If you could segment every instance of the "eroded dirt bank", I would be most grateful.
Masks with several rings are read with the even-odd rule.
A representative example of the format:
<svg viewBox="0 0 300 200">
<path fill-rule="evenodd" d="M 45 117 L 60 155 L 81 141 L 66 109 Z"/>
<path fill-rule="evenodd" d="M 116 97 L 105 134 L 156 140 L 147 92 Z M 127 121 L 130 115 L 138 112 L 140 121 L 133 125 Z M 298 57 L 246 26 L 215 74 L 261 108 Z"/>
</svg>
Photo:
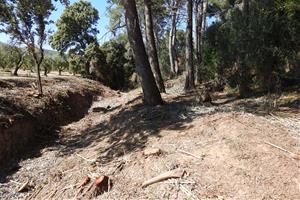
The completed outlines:
<svg viewBox="0 0 300 200">
<path fill-rule="evenodd" d="M 24 156 L 24 152 L 33 150 L 36 142 L 50 143 L 55 136 L 54 134 L 57 127 L 79 119 L 83 117 L 90 107 L 94 97 L 101 96 L 105 96 L 113 95 L 113 92 L 96 82 L 72 77 L 66 77 L 62 78 L 48 78 L 43 80 L 44 84 L 44 91 L 45 95 L 42 97 L 37 97 L 34 82 L 29 79 L 0 79 L 0 165 L 2 170 L 12 163 L 17 161 Z"/>
</svg>

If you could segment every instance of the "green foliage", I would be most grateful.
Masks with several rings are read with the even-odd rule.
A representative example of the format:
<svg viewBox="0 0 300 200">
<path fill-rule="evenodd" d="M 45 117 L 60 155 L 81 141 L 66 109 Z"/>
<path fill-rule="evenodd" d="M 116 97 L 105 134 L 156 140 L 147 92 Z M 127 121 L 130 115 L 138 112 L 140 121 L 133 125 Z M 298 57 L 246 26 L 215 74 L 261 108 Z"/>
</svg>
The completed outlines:
<svg viewBox="0 0 300 200">
<path fill-rule="evenodd" d="M 46 77 L 48 73 L 53 69 L 54 61 L 51 57 L 45 57 L 43 61 L 41 66 L 42 68 L 43 71 L 44 69 L 44 74 Z"/>
<path fill-rule="evenodd" d="M 62 73 L 60 72 L 64 72 L 62 71 L 68 70 L 69 64 L 68 62 L 65 58 L 60 56 L 57 56 L 53 58 L 53 69 L 58 71 L 60 75 Z"/>
<path fill-rule="evenodd" d="M 96 25 L 99 18 L 98 11 L 93 7 L 92 7 L 91 3 L 86 1 L 81 0 L 71 5 L 66 8 L 58 21 L 56 22 L 57 30 L 50 38 L 50 43 L 53 48 L 61 52 L 65 52 L 70 49 L 72 49 L 72 53 L 79 55 L 83 54 L 86 47 L 91 43 L 96 41 L 96 35 L 98 32 Z"/>
<path fill-rule="evenodd" d="M 278 0 L 270 1 L 261 1 L 250 1 L 250 10 L 248 18 L 243 17 L 242 13 L 238 7 L 228 10 L 225 20 L 217 22 L 208 29 L 206 34 L 207 42 L 207 49 L 205 52 L 205 60 L 206 66 L 210 66 L 210 70 L 223 75 L 232 86 L 236 86 L 242 81 L 244 81 L 253 88 L 259 88 L 265 91 L 277 90 L 285 81 L 284 77 L 288 76 L 292 79 L 299 79 L 299 73 L 286 73 L 299 70 L 299 65 L 297 65 L 297 54 L 299 51 L 300 42 L 299 37 L 300 32 L 298 18 L 299 20 L 299 7 L 298 0 L 292 0 L 282 1 Z M 213 66 L 212 63 L 216 63 L 217 67 Z M 240 73 L 244 71 L 248 73 Z"/>
<path fill-rule="evenodd" d="M 130 48 L 128 43 L 127 38 L 126 36 L 122 34 L 114 40 L 104 43 L 101 47 L 101 48 L 105 55 L 106 59 L 106 63 L 112 76 L 111 88 L 116 89 L 122 89 L 124 90 L 129 88 L 130 86 L 130 82 L 129 80 L 134 71 L 134 63 Z"/>
<path fill-rule="evenodd" d="M 54 49 L 58 50 L 61 54 L 67 52 L 68 52 L 70 63 L 70 70 L 74 73 L 80 73 L 85 75 L 89 75 L 89 70 L 88 66 L 90 61 L 85 54 L 86 48 L 91 44 L 96 42 L 96 35 L 98 31 L 96 27 L 97 22 L 99 19 L 99 15 L 97 10 L 92 6 L 90 2 L 81 0 L 67 7 L 58 21 L 56 22 L 57 30 L 50 38 L 50 43 Z"/>
</svg>

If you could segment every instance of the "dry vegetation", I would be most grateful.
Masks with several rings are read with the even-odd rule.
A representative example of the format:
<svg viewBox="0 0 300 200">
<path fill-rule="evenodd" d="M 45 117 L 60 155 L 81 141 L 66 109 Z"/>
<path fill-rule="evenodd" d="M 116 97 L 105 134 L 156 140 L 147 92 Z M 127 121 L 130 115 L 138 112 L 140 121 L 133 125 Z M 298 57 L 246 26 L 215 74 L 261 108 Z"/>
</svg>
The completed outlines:
<svg viewBox="0 0 300 200">
<path fill-rule="evenodd" d="M 197 99 L 197 93 L 182 94 L 180 85 L 172 83 L 167 95 L 163 95 L 167 105 L 152 107 L 142 106 L 141 91 L 137 90 L 127 93 L 115 93 L 109 97 L 104 98 L 99 96 L 94 102 L 88 114 L 79 121 L 61 127 L 59 131 L 59 137 L 52 146 L 41 149 L 40 155 L 20 162 L 20 168 L 7 176 L 0 186 L 0 196 L 4 199 L 84 199 L 96 197 L 92 182 L 99 176 L 104 175 L 108 176 L 112 182 L 112 186 L 109 191 L 97 196 L 97 199 L 300 199 L 300 167 L 299 158 L 300 146 L 299 141 L 300 126 L 299 93 L 286 93 L 276 100 L 277 109 L 272 108 L 271 97 L 260 97 L 243 100 L 232 98 L 233 95 L 214 93 L 214 105 L 200 105 Z M 144 181 L 168 171 L 177 168 L 184 169 L 186 173 L 179 179 L 171 179 L 153 184 L 144 188 L 140 187 Z M 150 148 L 155 148 L 161 151 L 154 155 L 145 155 L 144 151 Z M 17 192 L 24 183 L 28 183 L 24 192 Z M 88 175 L 90 182 L 81 183 Z"/>
</svg>

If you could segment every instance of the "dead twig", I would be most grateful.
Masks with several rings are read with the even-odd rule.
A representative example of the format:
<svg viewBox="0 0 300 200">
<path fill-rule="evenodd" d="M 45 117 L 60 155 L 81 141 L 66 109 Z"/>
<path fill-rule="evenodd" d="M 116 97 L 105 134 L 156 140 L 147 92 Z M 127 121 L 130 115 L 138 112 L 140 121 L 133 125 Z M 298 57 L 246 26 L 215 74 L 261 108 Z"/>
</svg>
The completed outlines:
<svg viewBox="0 0 300 200">
<path fill-rule="evenodd" d="M 172 178 L 181 178 L 184 174 L 185 172 L 186 171 L 180 168 L 178 168 L 173 170 L 172 170 L 159 175 L 144 182 L 142 185 L 143 188 L 155 183 L 159 182 Z"/>
<path fill-rule="evenodd" d="M 276 145 L 269 142 L 264 141 L 264 143 L 265 143 L 280 150 L 290 154 L 290 156 L 294 159 L 300 160 L 298 159 L 300 159 L 299 155 L 296 154 L 292 152 L 281 147 Z"/>
<path fill-rule="evenodd" d="M 20 186 L 18 190 L 18 192 L 22 192 L 26 190 L 28 188 L 29 180 L 28 180 Z"/>
<path fill-rule="evenodd" d="M 185 194 L 193 199 L 199 200 L 200 199 L 196 197 L 192 192 L 182 185 L 180 186 L 181 192 L 182 190 Z"/>
<path fill-rule="evenodd" d="M 75 155 L 89 162 L 95 162 L 97 160 L 95 159 L 88 159 L 82 156 L 77 153 L 75 153 Z"/>
<path fill-rule="evenodd" d="M 28 197 L 25 199 L 28 200 L 33 199 L 35 197 L 42 191 L 43 187 L 41 185 L 37 190 Z"/>
<path fill-rule="evenodd" d="M 193 154 L 183 150 L 178 149 L 180 150 L 177 150 L 177 152 L 179 152 L 193 157 L 198 159 L 203 160 L 203 158 Z"/>
<path fill-rule="evenodd" d="M 86 192 L 87 194 L 91 189 L 93 187 L 94 183 L 91 183 L 89 187 L 79 196 L 81 197 L 78 197 L 79 199 L 83 197 L 85 194 L 86 196 Z M 80 194 L 81 190 L 80 189 L 77 193 L 75 198 Z"/>
</svg>

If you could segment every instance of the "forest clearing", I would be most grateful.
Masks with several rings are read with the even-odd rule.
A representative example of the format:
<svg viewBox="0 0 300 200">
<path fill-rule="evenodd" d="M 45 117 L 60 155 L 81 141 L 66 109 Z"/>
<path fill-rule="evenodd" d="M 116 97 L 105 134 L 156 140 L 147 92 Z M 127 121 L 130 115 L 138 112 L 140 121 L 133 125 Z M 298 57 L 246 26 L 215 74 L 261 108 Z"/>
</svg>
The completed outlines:
<svg viewBox="0 0 300 200">
<path fill-rule="evenodd" d="M 300 200 L 300 0 L 77 0 L 0 0 L 0 200 L 68 200 L 82 199 L 129 200 L 159 199 L 181 200 Z"/>
<path fill-rule="evenodd" d="M 197 99 L 197 94 L 183 94 L 179 80 L 171 82 L 173 86 L 167 89 L 167 94 L 163 96 L 166 102 L 164 106 L 149 107 L 143 105 L 140 88 L 127 93 L 118 93 L 94 84 L 96 88 L 100 88 L 101 93 L 94 92 L 96 96 L 87 114 L 79 120 L 52 130 L 55 134 L 46 135 L 37 142 L 39 149 L 28 153 L 25 159 L 11 169 L 13 173 L 4 178 L 6 183 L 1 183 L 0 196 L 5 199 L 84 199 L 96 197 L 93 190 L 86 191 L 96 177 L 102 175 L 108 176 L 113 184 L 112 189 L 96 199 L 253 199 L 300 199 L 299 186 L 299 157 L 270 145 L 275 145 L 296 154 L 299 150 L 300 115 L 299 108 L 299 93 L 287 93 L 278 101 L 279 109 L 269 112 L 266 108 L 261 106 L 265 100 L 265 96 L 243 100 L 228 98 L 233 95 L 222 93 L 215 93 L 213 98 L 216 105 L 201 105 Z M 186 173 L 181 179 L 173 179 L 156 183 L 145 188 L 140 187 L 145 180 L 176 168 L 184 169 Z M 92 180 L 80 190 L 78 186 L 86 175 Z M 28 181 L 28 187 L 25 192 L 17 192 L 21 185 Z M 30 94 L 31 87 L 25 94 Z M 151 155 L 144 155 L 148 150 Z M 22 104 L 26 107 L 33 104 Z M 104 108 L 98 112 L 96 108 Z M 45 144 L 45 137 L 49 142 Z"/>
</svg>

